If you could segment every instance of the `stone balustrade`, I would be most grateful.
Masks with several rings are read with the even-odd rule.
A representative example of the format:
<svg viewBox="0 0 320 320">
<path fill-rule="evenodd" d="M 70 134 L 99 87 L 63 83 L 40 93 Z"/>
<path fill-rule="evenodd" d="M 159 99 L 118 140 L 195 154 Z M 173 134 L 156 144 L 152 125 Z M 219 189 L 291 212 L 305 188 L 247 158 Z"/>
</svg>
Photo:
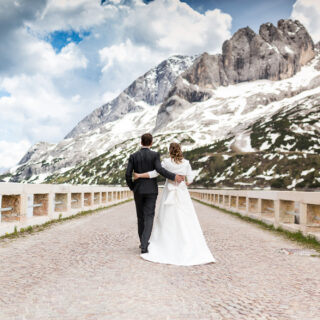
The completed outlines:
<svg viewBox="0 0 320 320">
<path fill-rule="evenodd" d="M 13 232 L 15 227 L 18 229 L 37 224 L 41 224 L 50 220 L 73 215 L 81 211 L 90 210 L 104 207 L 124 201 L 133 197 L 133 193 L 128 188 L 122 187 L 114 187 L 86 185 L 52 184 L 33 184 L 11 183 L 0 183 L 0 235 Z"/>
<path fill-rule="evenodd" d="M 212 205 L 250 217 L 255 219 L 260 220 L 277 228 L 281 227 L 283 229 L 293 232 L 301 231 L 305 235 L 312 235 L 320 242 L 320 192 L 281 191 L 257 190 L 218 190 L 190 189 L 191 197 Z"/>
</svg>

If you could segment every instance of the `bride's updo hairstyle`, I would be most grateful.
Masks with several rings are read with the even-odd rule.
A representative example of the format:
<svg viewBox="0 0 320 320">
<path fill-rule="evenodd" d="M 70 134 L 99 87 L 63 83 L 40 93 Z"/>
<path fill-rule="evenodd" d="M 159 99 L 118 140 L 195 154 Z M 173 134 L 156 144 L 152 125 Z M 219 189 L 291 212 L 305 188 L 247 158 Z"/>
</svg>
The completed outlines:
<svg viewBox="0 0 320 320">
<path fill-rule="evenodd" d="M 184 158 L 182 153 L 180 144 L 176 143 L 171 143 L 169 149 L 169 153 L 171 158 L 177 163 L 181 163 L 183 159 Z"/>
</svg>

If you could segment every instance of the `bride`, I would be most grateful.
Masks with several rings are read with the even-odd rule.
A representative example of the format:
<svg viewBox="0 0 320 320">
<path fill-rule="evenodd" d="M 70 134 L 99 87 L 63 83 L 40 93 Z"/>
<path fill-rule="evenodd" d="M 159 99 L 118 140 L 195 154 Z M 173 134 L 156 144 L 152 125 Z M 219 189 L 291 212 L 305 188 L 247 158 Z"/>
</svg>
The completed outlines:
<svg viewBox="0 0 320 320">
<path fill-rule="evenodd" d="M 141 254 L 141 257 L 150 261 L 169 264 L 186 266 L 210 263 L 215 261 L 207 245 L 204 237 L 190 196 L 187 187 L 192 182 L 194 178 L 189 161 L 184 159 L 179 143 L 171 143 L 169 148 L 170 158 L 162 160 L 162 166 L 169 171 L 173 173 L 185 176 L 187 181 L 179 184 L 167 179 L 163 191 L 158 215 L 155 221 L 148 248 L 148 253 Z M 134 179 L 145 178 L 154 178 L 159 175 L 155 170 L 144 173 L 134 173 Z"/>
</svg>

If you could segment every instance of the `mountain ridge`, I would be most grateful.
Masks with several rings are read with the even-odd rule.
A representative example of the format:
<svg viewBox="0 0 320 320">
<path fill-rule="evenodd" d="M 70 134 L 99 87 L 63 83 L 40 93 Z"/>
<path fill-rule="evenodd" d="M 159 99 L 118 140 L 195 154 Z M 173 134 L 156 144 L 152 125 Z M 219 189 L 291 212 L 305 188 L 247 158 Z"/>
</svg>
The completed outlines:
<svg viewBox="0 0 320 320">
<path fill-rule="evenodd" d="M 298 21 L 280 20 L 277 28 L 269 23 L 261 25 L 258 35 L 249 28 L 242 28 L 223 44 L 222 54 L 212 55 L 205 53 L 194 57 L 180 56 L 171 57 L 150 70 L 136 80 L 114 100 L 96 109 L 86 117 L 56 145 L 41 142 L 32 146 L 16 167 L 12 168 L 9 174 L 1 176 L 4 181 L 37 182 L 56 182 L 71 181 L 75 183 L 89 182 L 124 183 L 123 178 L 101 179 L 95 180 L 95 173 L 89 170 L 88 164 L 94 166 L 96 161 L 113 176 L 111 164 L 122 168 L 126 160 L 125 154 L 138 147 L 137 137 L 148 130 L 168 143 L 168 137 L 173 137 L 181 142 L 184 149 L 191 154 L 193 149 L 204 148 L 211 152 L 211 145 L 219 145 L 229 152 L 303 152 L 318 155 L 320 150 L 315 140 L 320 136 L 319 130 L 320 120 L 308 112 L 309 108 L 317 111 L 320 94 L 320 68 L 319 43 L 315 45 L 306 30 Z M 284 117 L 293 118 L 285 133 L 270 128 L 272 121 L 262 121 L 273 116 L 274 124 Z M 295 114 L 290 113 L 295 108 L 310 118 L 307 124 Z M 83 170 L 92 173 L 93 177 L 81 178 Z M 269 73 L 263 71 L 269 64 L 276 65 Z M 304 137 L 308 137 L 311 142 L 303 146 Z M 166 150 L 159 146 L 161 153 L 166 155 Z M 231 66 L 227 73 L 224 69 L 225 65 Z M 207 166 L 211 164 L 209 160 L 202 163 Z M 257 79 L 249 81 L 245 76 Z M 250 67 L 252 71 L 242 73 Z M 203 177 L 198 181 L 208 181 Z M 285 186 L 294 185 L 292 181 Z M 206 174 L 213 174 L 209 169 Z M 101 160 L 106 163 L 104 168 Z M 75 178 L 66 178 L 70 175 Z"/>
<path fill-rule="evenodd" d="M 82 133 L 86 130 L 92 130 L 108 122 L 114 121 L 118 119 L 124 114 L 141 110 L 143 109 L 139 104 L 141 101 L 151 106 L 157 105 L 162 102 L 178 75 L 191 65 L 196 56 L 188 56 L 176 55 L 170 57 L 138 78 L 133 82 L 121 93 L 113 100 L 96 109 L 79 122 L 64 138 L 71 138 Z"/>
</svg>

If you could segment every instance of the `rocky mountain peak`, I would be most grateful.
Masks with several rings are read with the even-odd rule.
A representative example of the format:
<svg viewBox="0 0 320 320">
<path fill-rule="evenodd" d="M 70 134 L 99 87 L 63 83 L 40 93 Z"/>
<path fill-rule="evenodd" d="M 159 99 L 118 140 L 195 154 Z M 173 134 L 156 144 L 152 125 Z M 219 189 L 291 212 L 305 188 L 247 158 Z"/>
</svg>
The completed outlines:
<svg viewBox="0 0 320 320">
<path fill-rule="evenodd" d="M 163 61 L 158 65 L 138 78 L 116 98 L 96 109 L 77 124 L 77 125 L 71 132 L 67 134 L 65 138 L 70 138 L 100 127 L 106 123 L 114 121 L 120 118 L 127 113 L 134 112 L 141 110 L 144 106 L 146 104 L 151 106 L 159 104 L 163 101 L 168 94 L 177 77 L 183 72 L 191 66 L 196 57 L 197 56 L 189 56 L 175 55 Z"/>
<path fill-rule="evenodd" d="M 275 46 L 280 52 L 283 57 L 287 59 L 291 56 L 295 55 L 295 57 L 298 61 L 298 68 L 305 64 L 313 58 L 315 53 L 314 52 L 315 47 L 313 41 L 311 37 L 303 25 L 297 20 L 294 21 L 290 19 L 286 20 L 283 19 L 278 21 L 277 27 L 270 23 L 265 24 L 261 25 L 259 32 L 260 36 L 268 43 Z"/>
<path fill-rule="evenodd" d="M 247 26 L 248 27 L 241 28 L 235 32 L 231 39 L 233 41 L 242 41 L 241 39 L 245 38 L 246 39 L 250 42 L 253 40 L 256 35 L 256 34 L 251 28 Z M 226 40 L 224 43 L 225 43 L 228 41 Z"/>
<path fill-rule="evenodd" d="M 195 60 L 191 67 L 184 72 L 181 76 L 185 81 L 181 81 L 178 77 L 174 88 L 170 91 L 168 96 L 159 109 L 156 125 L 156 131 L 162 128 L 175 117 L 172 115 L 177 112 L 175 108 L 181 110 L 190 107 L 190 103 L 202 101 L 209 98 L 210 94 L 206 90 L 247 81 L 252 81 L 261 79 L 276 80 L 280 80 L 290 78 L 300 70 L 302 66 L 311 60 L 315 55 L 315 47 L 312 39 L 305 28 L 299 21 L 287 20 L 279 20 L 277 27 L 270 23 L 266 23 L 261 26 L 258 35 L 249 27 L 239 29 L 231 38 L 223 43 L 222 50 L 222 54 L 211 55 L 207 53 L 203 54 Z"/>
<path fill-rule="evenodd" d="M 292 76 L 301 69 L 301 66 L 305 64 L 314 57 L 314 45 L 312 39 L 307 31 L 299 21 L 294 21 L 290 20 L 280 20 L 277 27 L 270 23 L 262 24 L 258 35 L 248 27 L 239 30 L 233 35 L 231 39 L 224 42 L 222 50 L 223 62 L 224 70 L 228 78 L 228 84 L 262 79 L 278 80 L 288 78 Z"/>
<path fill-rule="evenodd" d="M 262 24 L 259 29 L 259 34 L 266 42 L 271 43 L 275 41 L 282 41 L 283 39 L 282 37 L 279 29 L 271 23 L 264 23 L 266 24 Z"/>
</svg>

